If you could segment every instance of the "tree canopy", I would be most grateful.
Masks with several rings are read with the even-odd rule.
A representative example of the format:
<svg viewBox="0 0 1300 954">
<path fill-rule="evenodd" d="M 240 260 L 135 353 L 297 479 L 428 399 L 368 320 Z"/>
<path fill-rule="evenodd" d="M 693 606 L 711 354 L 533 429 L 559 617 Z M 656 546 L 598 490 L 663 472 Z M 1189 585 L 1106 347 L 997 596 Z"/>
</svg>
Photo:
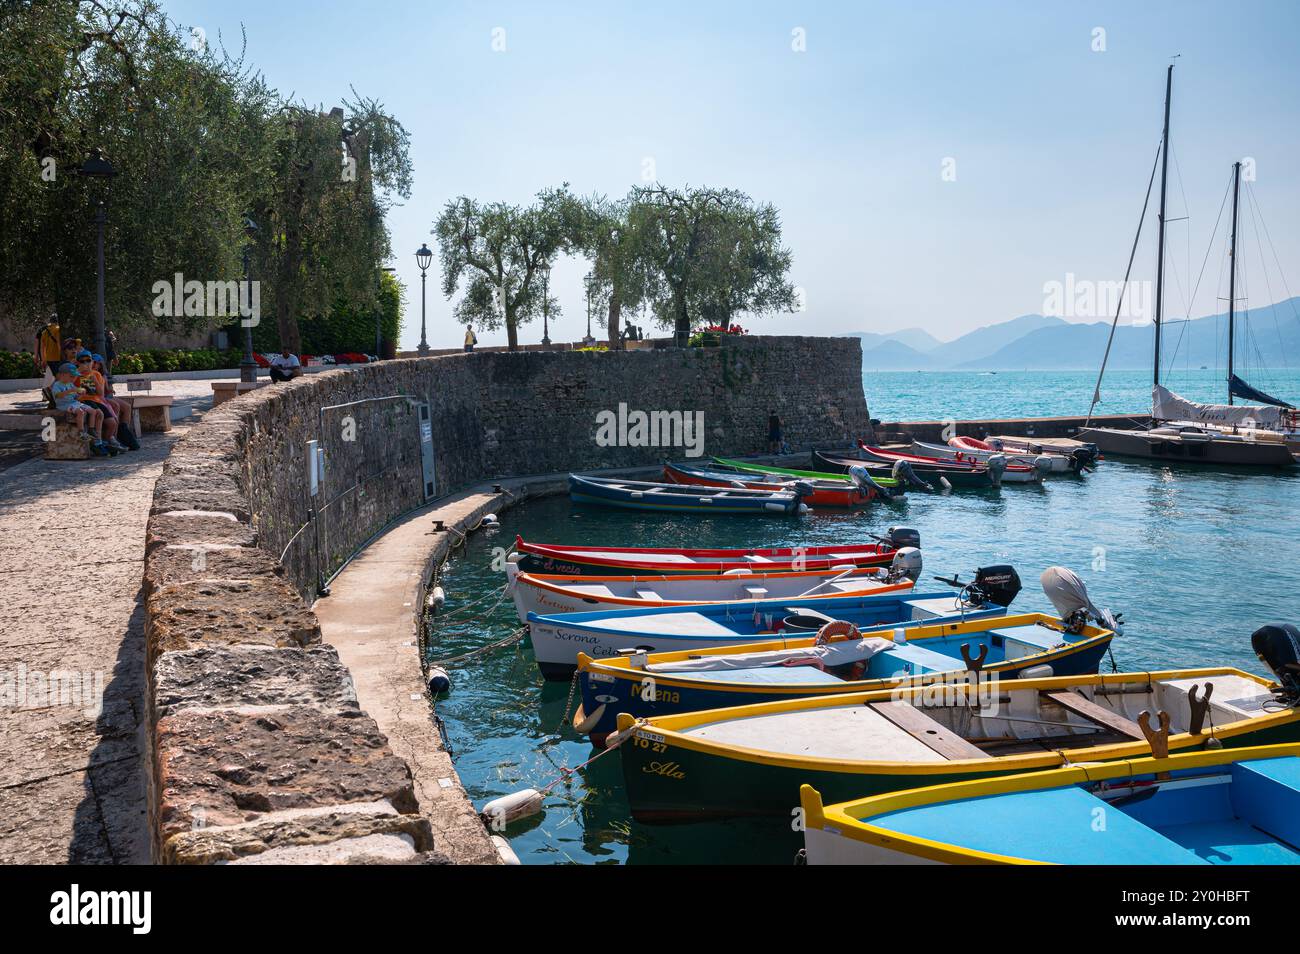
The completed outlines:
<svg viewBox="0 0 1300 954">
<path fill-rule="evenodd" d="M 693 322 L 729 327 L 739 314 L 760 315 L 796 308 L 796 294 L 787 277 L 792 261 L 791 251 L 782 245 L 779 214 L 771 204 L 758 204 L 737 190 L 701 188 L 672 189 L 658 184 L 633 188 L 625 198 L 613 201 L 604 195 L 577 198 L 565 187 L 541 192 L 532 206 L 521 207 L 499 202 L 483 204 L 464 196 L 449 202 L 434 225 L 440 252 L 444 293 L 451 299 L 465 280 L 464 292 L 455 309 L 458 319 L 488 328 L 506 327 L 510 348 L 518 347 L 517 327 L 543 310 L 536 275 L 562 253 L 582 254 L 592 262 L 586 285 L 605 317 L 611 347 L 621 347 L 620 322 L 622 314 L 647 310 L 662 325 L 673 329 L 679 344 L 686 344 Z"/>
<path fill-rule="evenodd" d="M 281 340 L 298 350 L 298 320 L 312 321 L 338 306 L 374 311 L 380 265 L 390 252 L 384 213 L 393 198 L 410 196 L 411 174 L 406 131 L 377 103 L 360 96 L 329 112 L 284 98 L 224 46 L 208 46 L 168 20 L 154 0 L 49 0 L 0 6 L 0 317 L 30 330 L 56 309 L 67 327 L 86 329 L 92 321 L 95 297 L 94 208 L 105 202 L 106 309 L 112 327 L 145 325 L 181 332 L 212 316 L 154 316 L 152 285 L 181 272 L 187 280 L 224 281 L 241 277 L 246 217 L 257 223 L 252 277 L 260 280 L 263 317 L 274 315 Z M 119 174 L 106 182 L 75 174 L 94 148 L 101 148 Z"/>
</svg>

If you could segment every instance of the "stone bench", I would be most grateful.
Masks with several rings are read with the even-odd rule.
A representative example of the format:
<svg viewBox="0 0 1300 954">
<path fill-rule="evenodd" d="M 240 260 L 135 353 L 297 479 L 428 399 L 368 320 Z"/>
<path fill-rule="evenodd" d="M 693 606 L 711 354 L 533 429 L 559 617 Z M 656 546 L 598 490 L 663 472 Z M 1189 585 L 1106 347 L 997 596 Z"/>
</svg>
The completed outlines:
<svg viewBox="0 0 1300 954">
<path fill-rule="evenodd" d="M 87 442 L 81 439 L 81 431 L 74 424 L 67 421 L 65 412 L 43 408 L 17 409 L 0 414 L 0 430 L 14 430 L 41 431 L 45 450 L 45 458 L 53 460 L 85 460 L 92 456 Z M 53 439 L 48 439 L 47 432 L 53 423 Z"/>
<path fill-rule="evenodd" d="M 166 395 L 139 394 L 130 396 L 124 399 L 130 402 L 133 408 L 135 429 L 137 433 L 144 431 L 159 432 L 170 431 L 172 426 L 171 417 L 171 409 L 174 396 Z"/>
<path fill-rule="evenodd" d="M 248 382 L 218 381 L 211 384 L 214 395 L 213 402 L 214 407 L 255 389 L 268 386 L 271 382 L 267 381 Z"/>
</svg>

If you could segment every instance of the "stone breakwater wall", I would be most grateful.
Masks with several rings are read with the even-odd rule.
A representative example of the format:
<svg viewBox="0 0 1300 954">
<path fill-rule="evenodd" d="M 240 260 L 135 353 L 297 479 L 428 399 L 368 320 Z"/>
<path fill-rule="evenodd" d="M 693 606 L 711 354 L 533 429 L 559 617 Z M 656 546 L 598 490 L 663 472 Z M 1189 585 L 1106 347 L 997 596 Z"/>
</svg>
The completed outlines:
<svg viewBox="0 0 1300 954">
<path fill-rule="evenodd" d="M 425 502 L 420 446 L 422 429 L 432 437 L 437 496 L 492 478 L 570 470 L 647 465 L 668 457 L 744 454 L 765 449 L 768 410 L 779 413 L 793 448 L 840 445 L 869 428 L 857 339 L 755 337 L 721 348 L 594 353 L 493 353 L 401 360 L 319 374 L 252 392 L 211 411 L 175 446 L 156 487 L 148 532 L 145 574 L 151 826 L 155 859 L 166 863 L 380 861 L 439 861 L 407 767 L 357 702 L 351 676 L 322 635 L 311 605 L 323 581 L 394 519 Z M 630 412 L 679 411 L 704 424 L 697 448 L 655 446 L 631 431 L 600 441 L 601 414 L 618 416 L 620 404 Z M 316 496 L 308 491 L 309 440 L 324 453 Z"/>
</svg>

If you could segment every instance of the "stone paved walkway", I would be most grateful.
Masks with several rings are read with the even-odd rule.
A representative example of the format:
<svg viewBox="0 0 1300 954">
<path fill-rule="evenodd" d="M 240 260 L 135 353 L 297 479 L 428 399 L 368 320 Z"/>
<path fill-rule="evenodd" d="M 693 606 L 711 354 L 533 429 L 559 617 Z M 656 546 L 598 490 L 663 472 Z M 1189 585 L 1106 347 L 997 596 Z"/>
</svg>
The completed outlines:
<svg viewBox="0 0 1300 954">
<path fill-rule="evenodd" d="M 145 434 L 140 452 L 82 461 L 25 460 L 0 472 L 0 863 L 136 863 L 149 861 L 143 758 L 144 645 L 140 596 L 147 519 L 155 483 L 172 445 L 187 429 L 180 425 L 167 434 Z M 173 382 L 193 391 L 196 410 L 211 402 L 209 382 Z M 32 400 L 33 394 L 3 395 L 6 405 Z"/>
</svg>

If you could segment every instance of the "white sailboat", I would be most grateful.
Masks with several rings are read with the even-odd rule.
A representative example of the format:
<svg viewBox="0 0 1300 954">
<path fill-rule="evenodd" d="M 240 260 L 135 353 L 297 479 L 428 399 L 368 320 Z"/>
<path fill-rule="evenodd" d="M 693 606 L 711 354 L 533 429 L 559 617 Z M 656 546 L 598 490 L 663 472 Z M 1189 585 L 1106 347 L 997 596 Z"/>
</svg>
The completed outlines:
<svg viewBox="0 0 1300 954">
<path fill-rule="evenodd" d="M 1234 347 L 1237 226 L 1241 163 L 1234 163 L 1233 203 L 1228 328 L 1228 405 L 1202 404 L 1184 399 L 1160 384 L 1161 338 L 1163 307 L 1167 179 L 1173 65 L 1167 71 L 1163 132 L 1160 151 L 1161 175 L 1155 307 L 1153 378 L 1151 425 L 1137 429 L 1086 427 L 1077 434 L 1079 440 L 1095 443 L 1103 454 L 1146 459 L 1169 463 L 1272 467 L 1289 467 L 1297 464 L 1292 445 L 1288 445 L 1286 431 L 1296 432 L 1296 409 L 1252 387 L 1235 374 L 1233 363 Z M 1109 341 L 1088 417 L 1100 398 L 1100 382 L 1110 350 Z M 1264 406 L 1232 404 L 1234 396 L 1260 401 Z"/>
</svg>

